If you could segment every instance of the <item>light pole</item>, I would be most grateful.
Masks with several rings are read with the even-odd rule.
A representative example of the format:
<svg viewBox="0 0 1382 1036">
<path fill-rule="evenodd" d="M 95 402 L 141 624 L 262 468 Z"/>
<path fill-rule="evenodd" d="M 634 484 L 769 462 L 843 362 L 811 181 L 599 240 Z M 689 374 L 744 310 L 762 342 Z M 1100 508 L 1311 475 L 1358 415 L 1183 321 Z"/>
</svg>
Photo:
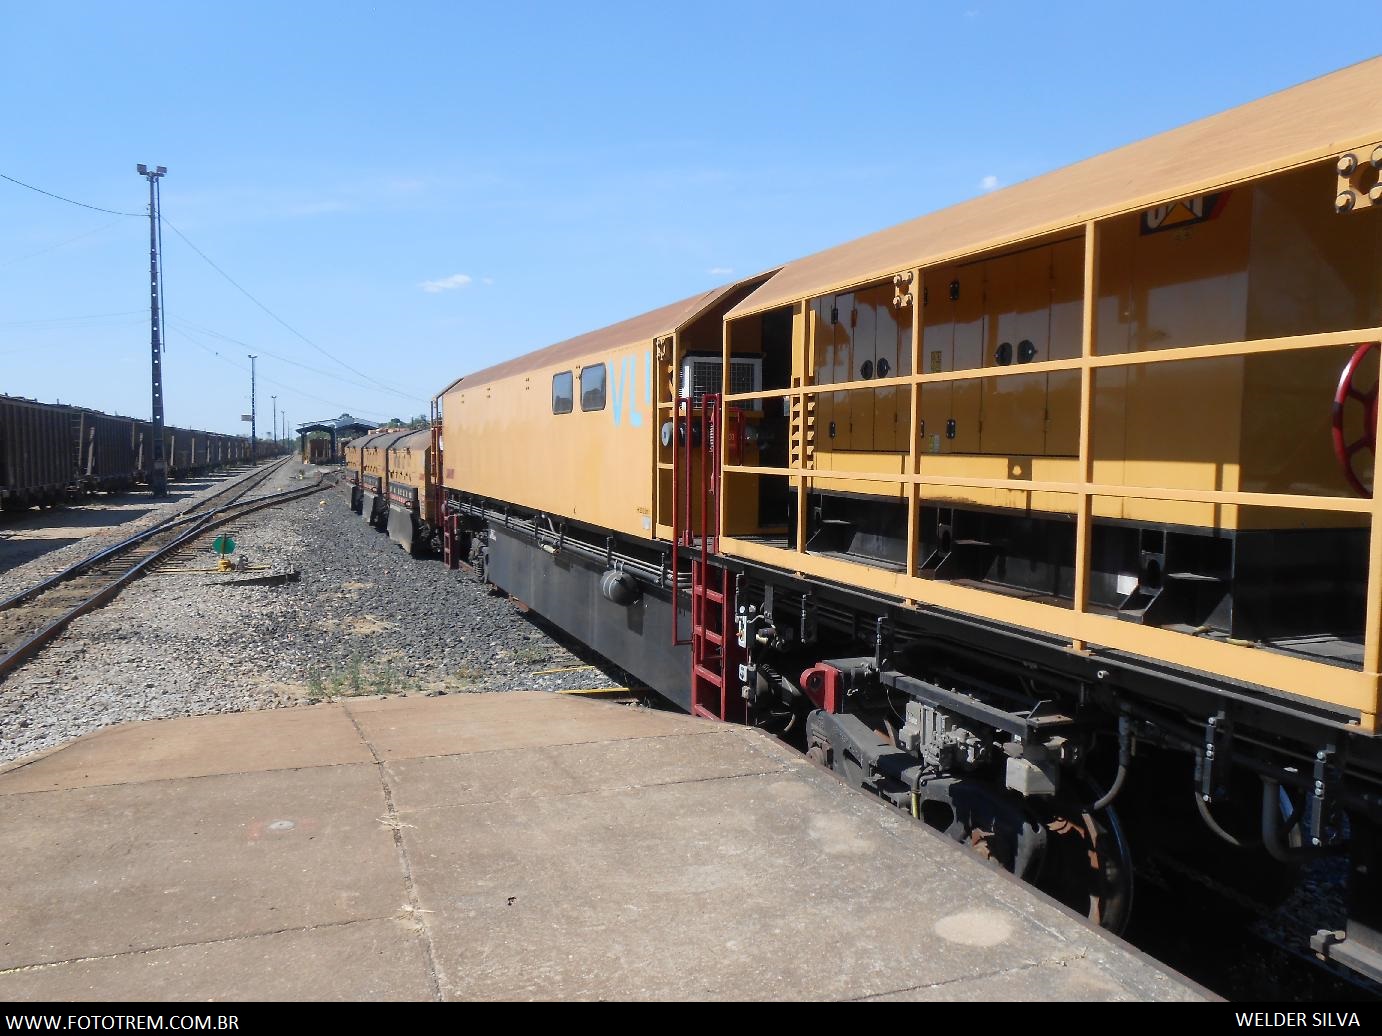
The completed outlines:
<svg viewBox="0 0 1382 1036">
<path fill-rule="evenodd" d="M 276 402 L 276 395 L 270 395 L 273 402 L 273 425 L 274 427 L 273 436 L 276 447 L 278 443 L 278 427 L 277 416 L 278 414 Z"/>
<path fill-rule="evenodd" d="M 150 222 L 150 293 L 152 380 L 152 413 L 153 435 L 151 463 L 148 475 L 150 489 L 154 496 L 166 496 L 167 484 L 164 439 L 164 412 L 161 367 L 162 343 L 161 339 L 162 301 L 160 282 L 159 239 L 160 216 L 159 207 L 159 181 L 166 173 L 166 167 L 158 166 L 151 171 L 145 164 L 137 164 L 137 172 L 148 180 L 150 196 L 149 208 Z"/>
<path fill-rule="evenodd" d="M 256 456 L 257 414 L 255 402 L 255 363 L 257 356 L 253 354 L 247 354 L 251 362 L 251 447 L 250 454 L 251 466 L 256 465 Z"/>
</svg>

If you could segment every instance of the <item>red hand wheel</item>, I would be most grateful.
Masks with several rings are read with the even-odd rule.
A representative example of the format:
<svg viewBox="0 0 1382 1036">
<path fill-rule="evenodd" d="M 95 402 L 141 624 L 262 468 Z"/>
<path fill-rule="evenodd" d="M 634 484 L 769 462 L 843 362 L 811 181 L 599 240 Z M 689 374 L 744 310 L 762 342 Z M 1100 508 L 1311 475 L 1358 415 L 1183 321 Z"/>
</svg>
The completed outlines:
<svg viewBox="0 0 1382 1036">
<path fill-rule="evenodd" d="M 1378 342 L 1359 344 L 1343 369 L 1334 398 L 1332 412 L 1332 436 L 1334 450 L 1348 482 L 1358 495 L 1371 498 L 1372 492 L 1358 476 L 1354 466 L 1354 456 L 1365 451 L 1375 454 L 1378 419 L 1379 386 L 1375 384 L 1371 390 L 1364 392 L 1354 384 L 1365 359 L 1380 346 Z M 1347 402 L 1352 399 L 1364 406 L 1363 431 L 1351 441 L 1346 441 L 1344 428 Z"/>
</svg>

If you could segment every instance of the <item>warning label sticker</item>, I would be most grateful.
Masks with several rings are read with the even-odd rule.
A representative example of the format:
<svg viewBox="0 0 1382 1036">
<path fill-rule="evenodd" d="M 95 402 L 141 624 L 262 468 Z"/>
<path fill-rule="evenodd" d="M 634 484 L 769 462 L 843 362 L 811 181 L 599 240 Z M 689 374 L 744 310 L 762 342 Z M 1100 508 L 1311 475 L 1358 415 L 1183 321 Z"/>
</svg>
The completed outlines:
<svg viewBox="0 0 1382 1036">
<path fill-rule="evenodd" d="M 1183 199 L 1146 210 L 1142 213 L 1140 227 L 1143 235 L 1192 226 L 1215 218 L 1221 214 L 1232 192 L 1222 191 Z"/>
</svg>

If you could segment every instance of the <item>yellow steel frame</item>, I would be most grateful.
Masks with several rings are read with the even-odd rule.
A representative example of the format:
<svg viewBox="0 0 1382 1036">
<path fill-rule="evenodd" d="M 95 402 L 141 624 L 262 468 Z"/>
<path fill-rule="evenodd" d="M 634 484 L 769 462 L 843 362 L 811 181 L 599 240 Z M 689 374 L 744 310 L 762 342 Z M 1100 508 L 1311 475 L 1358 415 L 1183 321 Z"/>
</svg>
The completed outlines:
<svg viewBox="0 0 1382 1036">
<path fill-rule="evenodd" d="M 815 366 L 809 362 L 795 368 L 806 375 L 787 389 L 727 395 L 729 405 L 792 397 L 803 416 L 812 395 L 892 386 L 910 389 L 910 443 L 904 472 L 854 472 L 826 475 L 807 464 L 785 467 L 724 465 L 725 472 L 793 477 L 797 484 L 799 525 L 795 552 L 733 537 L 722 537 L 720 547 L 724 554 L 894 596 L 909 604 L 945 607 L 1032 629 L 1066 639 L 1072 652 L 1085 652 L 1089 643 L 1154 658 L 1358 712 L 1359 729 L 1376 733 L 1382 694 L 1382 491 L 1370 499 L 1250 492 L 1178 489 L 1094 482 L 1091 446 L 1095 371 L 1102 369 L 1382 341 L 1382 327 L 1100 356 L 1094 346 L 1100 220 L 1083 223 L 1085 241 L 1082 349 L 1078 358 L 925 374 L 921 360 L 921 306 L 913 304 L 911 375 L 818 386 L 806 382 Z M 1363 665 L 1358 671 L 1131 623 L 1091 612 L 1088 607 L 1093 502 L 1096 497 L 1150 499 L 1354 513 L 1371 518 Z M 917 529 L 925 485 L 1067 493 L 1074 497 L 1076 522 L 1075 585 L 1073 608 L 1039 603 L 917 576 Z M 928 383 L 1079 370 L 1080 376 L 1078 482 L 1057 482 L 922 474 L 917 431 L 922 387 Z M 811 487 L 838 481 L 902 483 L 908 487 L 908 547 L 904 573 L 806 554 L 803 523 Z M 1382 488 L 1382 453 L 1374 457 L 1374 485 Z M 910 269 L 915 298 L 925 268 Z M 730 334 L 726 326 L 724 369 L 729 370 Z M 805 319 L 810 300 L 797 302 L 797 315 Z"/>
</svg>

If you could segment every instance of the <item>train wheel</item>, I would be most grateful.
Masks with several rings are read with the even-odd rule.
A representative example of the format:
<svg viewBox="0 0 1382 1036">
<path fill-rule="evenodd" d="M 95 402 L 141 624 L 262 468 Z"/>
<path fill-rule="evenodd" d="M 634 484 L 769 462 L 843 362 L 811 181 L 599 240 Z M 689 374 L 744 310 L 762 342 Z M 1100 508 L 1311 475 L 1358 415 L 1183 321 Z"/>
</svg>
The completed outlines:
<svg viewBox="0 0 1382 1036">
<path fill-rule="evenodd" d="M 1109 808 L 1092 813 L 1079 807 L 1070 808 L 1055 802 L 1044 824 L 1047 835 L 1042 863 L 1032 882 L 1046 893 L 1109 931 L 1121 934 L 1130 919 L 1133 895 L 1133 865 L 1127 840 L 1116 812 Z"/>
</svg>

